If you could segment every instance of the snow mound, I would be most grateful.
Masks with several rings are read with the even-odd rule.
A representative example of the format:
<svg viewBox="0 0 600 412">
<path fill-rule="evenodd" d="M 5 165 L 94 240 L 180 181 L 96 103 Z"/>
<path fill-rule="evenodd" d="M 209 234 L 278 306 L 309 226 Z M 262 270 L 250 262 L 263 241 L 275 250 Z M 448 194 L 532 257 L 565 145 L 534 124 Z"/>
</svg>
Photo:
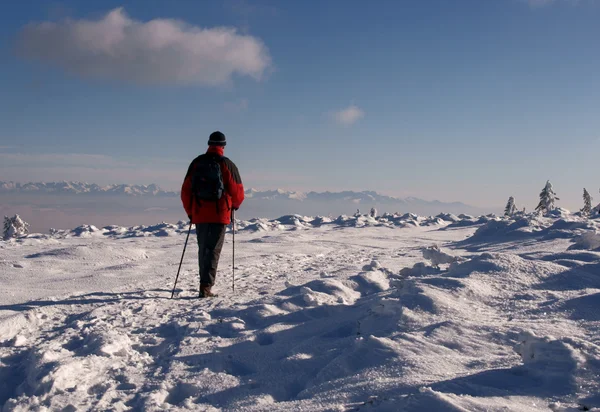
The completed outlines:
<svg viewBox="0 0 600 412">
<path fill-rule="evenodd" d="M 372 260 L 370 264 L 364 266 L 363 269 L 365 271 L 374 271 L 382 268 L 381 263 L 377 260 Z"/>
<path fill-rule="evenodd" d="M 187 232 L 189 228 L 189 222 L 180 221 L 176 224 L 172 224 L 164 222 L 159 224 L 146 226 L 142 225 L 129 227 L 125 227 L 113 225 L 98 228 L 93 225 L 83 225 L 69 231 L 53 229 L 50 230 L 50 236 L 55 239 L 78 238 L 86 238 L 90 237 L 103 236 L 116 239 L 140 237 L 160 237 L 171 236 Z"/>
<path fill-rule="evenodd" d="M 458 261 L 459 259 L 444 252 L 440 250 L 439 246 L 435 245 L 427 247 L 421 248 L 422 253 L 424 258 L 431 261 L 433 267 L 438 267 L 442 264 L 450 264 Z"/>
<path fill-rule="evenodd" d="M 309 223 L 314 227 L 319 227 L 328 224 L 332 223 L 333 219 L 326 217 L 318 216 L 320 217 L 317 217 Z"/>
<path fill-rule="evenodd" d="M 93 225 L 83 225 L 74 229 L 69 232 L 68 236 L 75 237 L 89 237 L 95 235 L 101 235 L 105 232 L 103 230 L 99 229 Z"/>
<path fill-rule="evenodd" d="M 477 278 L 470 281 L 476 282 L 483 288 L 493 287 L 489 294 L 500 296 L 522 289 L 546 287 L 551 280 L 556 282 L 556 287 L 566 290 L 574 279 L 568 278 L 563 281 L 560 279 L 567 269 L 563 266 L 552 262 L 542 261 L 534 261 L 509 253 L 485 253 L 473 256 L 465 262 L 452 264 L 444 275 L 448 277 L 459 278 Z M 573 274 L 573 278 L 578 277 Z"/>
<path fill-rule="evenodd" d="M 462 219 L 457 216 L 453 214 L 447 213 L 441 213 L 436 216 L 436 218 L 437 218 L 447 222 L 453 223 L 458 222 Z"/>
<path fill-rule="evenodd" d="M 446 226 L 445 230 L 451 229 L 468 227 L 475 226 L 479 226 L 483 225 L 492 221 L 497 221 L 501 219 L 493 215 L 481 216 L 477 218 L 473 217 L 469 215 L 464 215 L 462 214 L 458 216 L 459 220 Z"/>
<path fill-rule="evenodd" d="M 403 277 L 420 277 L 428 275 L 432 275 L 441 273 L 441 269 L 429 266 L 422 262 L 418 262 L 411 268 L 404 268 L 400 270 L 399 275 Z"/>
<path fill-rule="evenodd" d="M 589 232 L 585 233 L 574 238 L 574 244 L 568 248 L 570 250 L 600 250 L 600 235 L 597 231 Z"/>
<path fill-rule="evenodd" d="M 130 246 L 124 247 L 120 247 L 105 243 L 93 243 L 88 245 L 77 245 L 61 248 L 51 249 L 25 256 L 26 259 L 60 260 L 83 261 L 93 262 L 105 255 L 109 255 L 113 259 L 120 259 L 123 261 L 135 261 L 148 258 L 147 250 Z"/>
<path fill-rule="evenodd" d="M 482 224 L 489 221 L 489 217 L 482 217 L 475 219 L 467 215 L 440 214 L 434 217 L 423 217 L 409 213 L 403 215 L 386 213 L 380 216 L 363 215 L 359 214 L 352 216 L 342 215 L 334 219 L 322 216 L 310 217 L 299 215 L 286 215 L 275 219 L 255 218 L 248 220 L 236 220 L 236 230 L 240 232 L 249 232 L 292 231 L 304 229 L 314 229 L 324 227 L 341 228 L 339 227 L 356 228 L 381 227 L 398 228 L 410 228 L 438 226 L 442 228 L 462 227 Z M 56 239 L 97 237 L 103 236 L 116 239 L 140 237 L 166 237 L 188 233 L 189 221 L 180 221 L 174 224 L 164 222 L 154 225 L 143 225 L 128 227 L 111 225 L 100 228 L 93 225 L 82 225 L 72 230 L 50 229 L 50 235 L 30 234 L 23 238 L 42 240 L 51 238 Z M 231 232 L 232 228 L 228 227 L 227 231 Z"/>
<path fill-rule="evenodd" d="M 340 304 L 352 304 L 360 297 L 360 293 L 345 285 L 340 281 L 333 279 L 320 279 L 311 282 L 300 288 L 300 293 L 305 303 L 312 306 L 317 306 L 327 304 L 333 305 Z"/>
<path fill-rule="evenodd" d="M 368 271 L 363 273 L 362 273 L 357 276 L 350 278 L 354 281 L 359 283 L 360 287 L 364 293 L 375 293 L 388 290 L 390 287 L 390 281 L 388 275 L 380 270 L 372 269 Z M 371 264 L 371 268 L 373 267 Z"/>
<path fill-rule="evenodd" d="M 538 337 L 534 334 L 530 332 L 522 332 L 518 337 L 519 342 L 515 347 L 515 351 L 521 356 L 523 363 L 529 370 L 538 374 L 548 380 L 561 379 L 568 375 L 572 374 L 584 364 L 586 360 L 579 350 L 562 340 L 551 337 Z"/>
<path fill-rule="evenodd" d="M 311 217 L 307 217 L 299 215 L 286 215 L 288 216 L 283 216 L 277 219 L 272 221 L 272 222 L 285 227 L 300 228 L 308 228 L 312 227 L 311 223 L 314 219 Z"/>
<path fill-rule="evenodd" d="M 522 214 L 507 218 L 496 220 L 491 220 L 477 229 L 473 236 L 462 243 L 485 242 L 492 242 L 515 241 L 535 237 L 545 240 L 562 239 L 567 239 L 576 237 L 588 231 L 595 231 L 597 226 L 595 221 L 582 217 L 562 213 L 555 216 L 544 217 L 537 214 L 522 215 Z"/>
</svg>

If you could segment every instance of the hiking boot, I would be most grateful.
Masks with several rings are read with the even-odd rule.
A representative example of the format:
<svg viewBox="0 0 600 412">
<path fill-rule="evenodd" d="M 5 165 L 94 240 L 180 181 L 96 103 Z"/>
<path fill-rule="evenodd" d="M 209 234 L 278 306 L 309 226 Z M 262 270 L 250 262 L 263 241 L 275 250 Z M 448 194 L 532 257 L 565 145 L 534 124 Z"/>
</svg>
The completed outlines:
<svg viewBox="0 0 600 412">
<path fill-rule="evenodd" d="M 211 287 L 213 287 L 209 284 L 201 284 L 200 289 L 199 297 L 202 298 L 212 297 L 216 297 L 217 295 L 211 292 Z"/>
</svg>

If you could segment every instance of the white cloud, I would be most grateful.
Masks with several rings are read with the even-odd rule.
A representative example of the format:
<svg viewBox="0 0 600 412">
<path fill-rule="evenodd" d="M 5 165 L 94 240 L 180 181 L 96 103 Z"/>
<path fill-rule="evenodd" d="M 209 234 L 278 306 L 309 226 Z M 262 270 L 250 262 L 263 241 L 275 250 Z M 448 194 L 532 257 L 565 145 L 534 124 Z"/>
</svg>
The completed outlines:
<svg viewBox="0 0 600 412">
<path fill-rule="evenodd" d="M 341 125 L 348 126 L 353 124 L 365 116 L 365 112 L 354 104 L 346 108 L 332 113 L 332 117 L 334 121 Z"/>
<path fill-rule="evenodd" d="M 131 19 L 121 7 L 111 11 L 99 20 L 64 20 L 58 23 L 51 22 L 33 23 L 24 27 L 17 42 L 17 52 L 25 57 L 54 65 L 85 78 L 96 78 L 115 79 L 141 84 L 192 84 L 214 86 L 228 83 L 234 75 L 247 76 L 260 81 L 271 66 L 271 58 L 267 48 L 261 40 L 253 36 L 240 34 L 232 27 L 202 28 L 171 19 L 159 19 L 143 22 Z"/>
</svg>

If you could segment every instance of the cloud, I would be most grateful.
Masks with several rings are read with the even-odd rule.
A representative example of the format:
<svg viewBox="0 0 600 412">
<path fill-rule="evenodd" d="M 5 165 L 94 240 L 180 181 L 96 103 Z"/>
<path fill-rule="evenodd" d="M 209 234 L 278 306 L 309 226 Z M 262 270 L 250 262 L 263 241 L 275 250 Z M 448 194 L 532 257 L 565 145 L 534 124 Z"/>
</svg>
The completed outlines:
<svg viewBox="0 0 600 412">
<path fill-rule="evenodd" d="M 236 29 L 224 27 L 202 28 L 171 19 L 156 19 L 146 22 L 131 19 L 121 7 L 111 11 L 99 20 L 64 20 L 58 23 L 51 22 L 31 23 L 22 29 L 16 44 L 17 53 L 24 57 L 58 67 L 84 78 L 113 79 L 140 84 L 167 84 L 215 86 L 229 83 L 234 75 L 245 76 L 261 81 L 271 66 L 271 59 L 268 49 L 260 39 L 252 36 L 239 34 Z"/>
<path fill-rule="evenodd" d="M 346 108 L 333 113 L 332 112 L 332 117 L 334 121 L 341 125 L 348 126 L 352 125 L 360 119 L 364 117 L 365 115 L 364 111 L 355 105 L 351 105 Z"/>
</svg>

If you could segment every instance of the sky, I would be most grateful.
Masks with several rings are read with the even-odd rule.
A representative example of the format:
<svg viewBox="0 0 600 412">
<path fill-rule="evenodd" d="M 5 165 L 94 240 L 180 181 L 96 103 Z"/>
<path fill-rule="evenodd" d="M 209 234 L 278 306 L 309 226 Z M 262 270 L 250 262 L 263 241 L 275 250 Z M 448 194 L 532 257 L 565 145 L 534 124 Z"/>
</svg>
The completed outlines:
<svg viewBox="0 0 600 412">
<path fill-rule="evenodd" d="M 511 194 L 519 207 L 535 208 L 537 196 L 549 178 L 564 207 L 579 209 L 584 186 L 599 199 L 600 175 L 596 171 L 597 154 L 600 149 L 600 23 L 600 0 L 397 0 L 370 2 L 343 0 L 288 2 L 260 0 L 193 1 L 24 1 L 3 3 L 0 20 L 0 181 L 86 181 L 92 183 L 158 184 L 167 189 L 179 189 L 190 161 L 205 150 L 209 134 L 217 129 L 227 134 L 226 154 L 239 166 L 246 188 L 310 191 L 373 190 L 389 195 L 464 202 L 476 206 L 501 208 Z"/>
</svg>

